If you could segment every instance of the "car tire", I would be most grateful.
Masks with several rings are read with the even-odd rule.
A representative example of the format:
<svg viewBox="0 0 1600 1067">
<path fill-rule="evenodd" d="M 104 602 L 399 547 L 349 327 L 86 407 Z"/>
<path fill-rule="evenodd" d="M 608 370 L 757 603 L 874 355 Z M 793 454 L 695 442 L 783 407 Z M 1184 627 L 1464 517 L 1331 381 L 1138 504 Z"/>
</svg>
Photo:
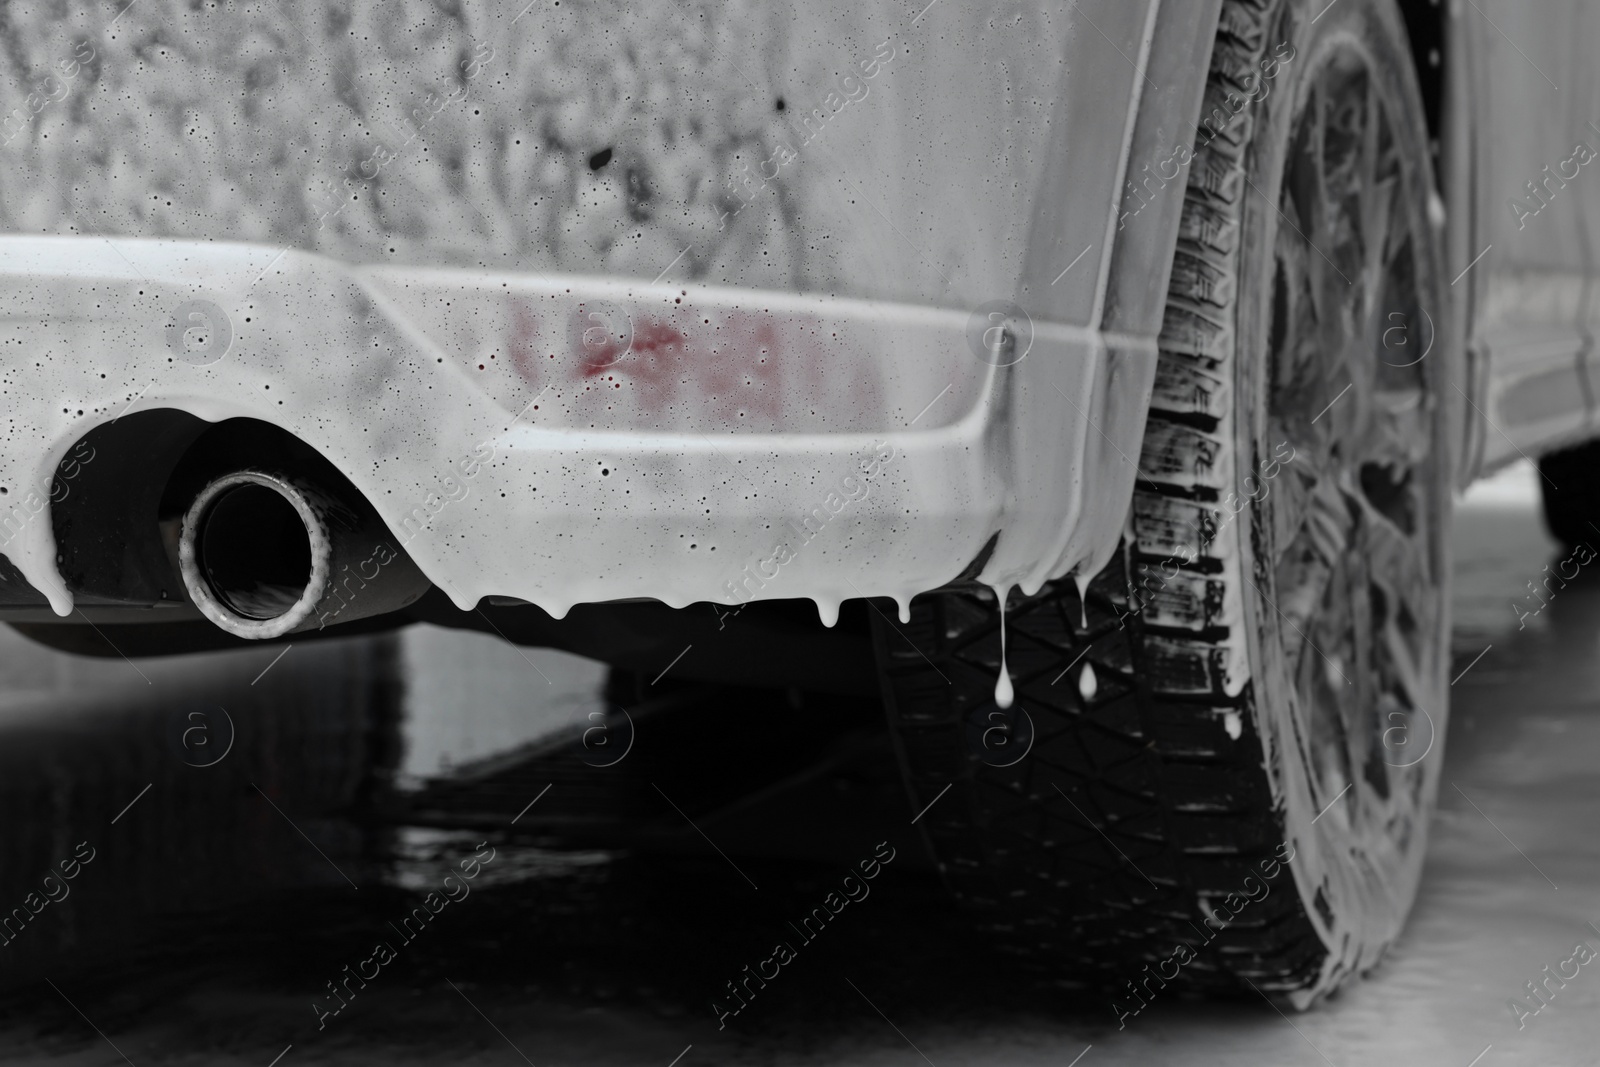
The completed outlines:
<svg viewBox="0 0 1600 1067">
<path fill-rule="evenodd" d="M 1211 62 L 1202 126 L 1192 158 L 1127 540 L 1082 596 L 1070 577 L 1006 599 L 972 583 L 917 597 L 909 625 L 873 620 L 887 708 L 917 821 L 949 887 L 1005 945 L 1063 978 L 1100 987 L 1121 1026 L 1170 985 L 1305 1007 L 1376 963 L 1398 934 L 1417 890 L 1446 726 L 1451 455 L 1447 385 L 1458 373 L 1448 344 L 1413 362 L 1387 331 L 1442 320 L 1441 244 L 1425 117 L 1402 18 L 1392 0 L 1225 0 Z M 996 705 L 1003 625 L 1016 702 Z"/>
</svg>

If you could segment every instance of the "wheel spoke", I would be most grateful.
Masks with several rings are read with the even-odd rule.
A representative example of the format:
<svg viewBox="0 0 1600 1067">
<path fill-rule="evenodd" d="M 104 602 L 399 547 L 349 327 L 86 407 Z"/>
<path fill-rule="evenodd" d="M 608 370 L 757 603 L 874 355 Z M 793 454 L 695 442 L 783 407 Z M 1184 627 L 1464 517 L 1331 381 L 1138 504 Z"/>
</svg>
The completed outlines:
<svg viewBox="0 0 1600 1067">
<path fill-rule="evenodd" d="M 1402 706 L 1407 711 L 1425 708 L 1431 703 L 1431 694 L 1427 679 L 1429 675 L 1413 650 L 1410 642 L 1401 631 L 1397 622 L 1391 618 L 1384 626 L 1381 647 L 1388 659 L 1388 665 L 1406 698 Z"/>
<path fill-rule="evenodd" d="M 1271 509 L 1272 531 L 1271 543 L 1276 549 L 1275 562 L 1281 562 L 1294 544 L 1308 517 L 1319 478 L 1314 466 L 1310 445 L 1302 438 L 1297 438 L 1281 423 L 1274 420 L 1272 427 L 1275 441 L 1296 440 L 1295 459 L 1287 464 L 1273 484 L 1271 491 L 1274 502 Z"/>
<path fill-rule="evenodd" d="M 1343 633 L 1352 665 L 1345 693 L 1341 694 L 1341 719 L 1345 726 L 1345 741 L 1350 767 L 1357 768 L 1365 766 L 1369 737 L 1368 731 L 1360 728 L 1366 709 L 1371 708 L 1381 686 L 1374 676 L 1374 651 L 1373 610 L 1368 562 L 1358 550 L 1346 555 L 1346 584 L 1343 591 L 1348 602 L 1349 627 Z"/>
<path fill-rule="evenodd" d="M 1301 655 L 1300 645 L 1309 631 L 1325 624 L 1324 601 L 1335 572 L 1347 555 L 1352 533 L 1351 513 L 1334 478 L 1323 477 L 1310 486 L 1300 515 L 1301 523 L 1288 549 L 1278 564 L 1275 576 L 1277 587 L 1284 591 L 1278 607 L 1293 624 L 1292 631 L 1284 637 L 1290 656 Z"/>
<path fill-rule="evenodd" d="M 1370 322 L 1381 322 L 1384 309 L 1380 304 L 1392 251 L 1390 244 L 1393 216 L 1400 190 L 1399 177 L 1391 177 L 1377 182 L 1362 194 L 1361 213 L 1362 246 L 1364 254 L 1361 282 L 1366 302 L 1365 315 Z"/>
<path fill-rule="evenodd" d="M 1428 563 L 1420 545 L 1423 537 L 1404 534 L 1389 518 L 1373 508 L 1364 494 L 1353 494 L 1352 499 L 1361 510 L 1359 550 L 1365 559 L 1372 585 L 1381 591 L 1384 603 L 1383 644 L 1390 654 L 1391 665 L 1415 707 L 1429 700 L 1423 685 L 1427 676 L 1409 642 L 1418 641 L 1427 647 L 1436 623 L 1434 584 Z"/>
</svg>

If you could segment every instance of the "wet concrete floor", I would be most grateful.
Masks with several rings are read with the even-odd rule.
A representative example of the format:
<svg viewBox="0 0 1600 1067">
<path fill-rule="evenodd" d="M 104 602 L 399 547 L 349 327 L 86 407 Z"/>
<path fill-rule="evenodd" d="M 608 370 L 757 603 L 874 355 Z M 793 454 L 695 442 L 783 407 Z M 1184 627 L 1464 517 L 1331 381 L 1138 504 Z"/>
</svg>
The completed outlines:
<svg viewBox="0 0 1600 1067">
<path fill-rule="evenodd" d="M 1543 603 L 1526 588 L 1562 555 L 1539 526 L 1533 472 L 1522 468 L 1476 488 L 1457 512 L 1455 682 L 1444 777 L 1421 897 L 1397 950 L 1371 975 L 1313 1011 L 1287 1018 L 1263 1002 L 1154 1004 L 1121 1032 L 1099 1000 L 1036 983 L 965 925 L 923 860 L 873 708 L 685 685 L 623 718 L 603 691 L 604 670 L 574 658 L 426 628 L 386 637 L 165 660 L 80 660 L 55 654 L 0 631 L 0 909 L 25 908 L 31 921 L 0 932 L 0 1062 L 56 1064 L 677 1064 L 1313 1064 L 1570 1064 L 1595 1062 L 1600 1038 L 1600 967 L 1582 967 L 1536 1016 L 1518 1017 L 1506 1004 L 1582 942 L 1600 943 L 1600 714 L 1600 580 L 1585 572 Z M 808 942 L 788 925 L 836 887 L 848 866 L 893 852 L 869 891 Z M 798 943 L 795 958 L 723 1029 L 710 1002 L 782 940 Z"/>
</svg>

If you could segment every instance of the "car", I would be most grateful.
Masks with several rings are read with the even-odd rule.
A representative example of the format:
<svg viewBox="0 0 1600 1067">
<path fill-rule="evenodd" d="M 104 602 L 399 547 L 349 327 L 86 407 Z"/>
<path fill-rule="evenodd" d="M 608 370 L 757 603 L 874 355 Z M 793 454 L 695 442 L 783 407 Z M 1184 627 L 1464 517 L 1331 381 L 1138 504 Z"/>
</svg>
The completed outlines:
<svg viewBox="0 0 1600 1067">
<path fill-rule="evenodd" d="M 1374 966 L 1397 937 L 1417 892 L 1448 722 L 1451 495 L 1483 473 L 1538 456 L 1551 530 L 1573 543 L 1595 530 L 1594 243 L 1600 222 L 1595 126 L 1581 109 L 1581 42 L 1600 40 L 1594 4 L 1497 0 L 1038 0 L 744 4 L 728 0 L 444 7 L 413 0 L 259 8 L 143 0 L 101 25 L 57 6 L 7 14 L 5 65 L 30 94 L 0 120 L 1 618 L 40 644 L 86 655 L 141 657 L 371 633 L 423 620 L 582 653 L 652 686 L 667 676 L 882 698 L 908 788 L 907 811 L 953 892 L 1020 957 L 1104 990 L 1120 1027 L 1169 983 L 1305 1008 Z"/>
</svg>

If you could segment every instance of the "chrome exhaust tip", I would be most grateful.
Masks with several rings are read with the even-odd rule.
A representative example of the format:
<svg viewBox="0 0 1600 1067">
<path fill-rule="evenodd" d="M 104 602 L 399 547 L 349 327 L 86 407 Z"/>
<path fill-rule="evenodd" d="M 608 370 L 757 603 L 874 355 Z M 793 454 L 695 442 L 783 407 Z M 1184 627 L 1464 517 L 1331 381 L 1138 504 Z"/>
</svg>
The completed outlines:
<svg viewBox="0 0 1600 1067">
<path fill-rule="evenodd" d="M 413 562 L 387 539 L 387 530 L 369 507 L 348 505 L 307 480 L 263 470 L 242 470 L 215 478 L 198 493 L 182 518 L 178 541 L 179 570 L 187 592 L 198 609 L 219 628 L 241 638 L 261 640 L 397 610 L 420 598 L 430 584 Z"/>
<path fill-rule="evenodd" d="M 183 517 L 179 539 L 179 569 L 190 598 L 205 616 L 224 630 L 246 639 L 269 639 L 293 632 L 312 617 L 328 586 L 332 559 L 327 503 L 314 489 L 282 476 L 259 471 L 240 471 L 215 479 L 198 494 Z"/>
</svg>

